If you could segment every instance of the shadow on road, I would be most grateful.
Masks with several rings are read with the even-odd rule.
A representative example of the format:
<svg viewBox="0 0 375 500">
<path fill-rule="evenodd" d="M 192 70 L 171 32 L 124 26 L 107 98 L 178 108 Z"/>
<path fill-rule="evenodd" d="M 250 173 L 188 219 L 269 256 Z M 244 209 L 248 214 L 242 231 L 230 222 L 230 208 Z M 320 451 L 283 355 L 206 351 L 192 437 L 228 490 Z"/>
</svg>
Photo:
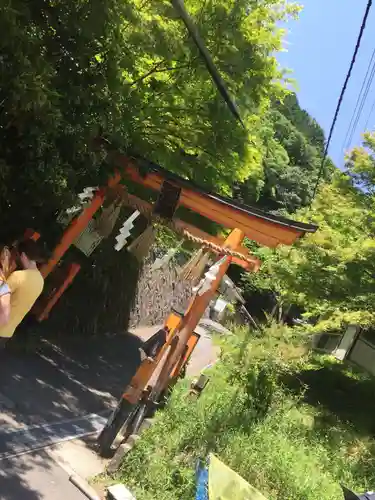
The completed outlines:
<svg viewBox="0 0 375 500">
<path fill-rule="evenodd" d="M 5 460 L 1 462 L 0 475 L 0 499 L 7 500 L 11 498 L 17 498 L 25 500 L 38 500 L 41 498 L 40 493 L 30 486 L 28 477 L 32 472 L 35 466 L 42 469 L 43 471 L 47 471 L 51 468 L 50 465 L 51 458 L 42 455 L 34 457 L 30 456 L 28 458 L 28 465 L 23 457 L 11 460 Z"/>
<path fill-rule="evenodd" d="M 0 500 L 45 500 L 49 499 L 58 500 L 82 500 L 83 496 L 78 491 L 69 481 L 69 476 L 47 453 L 43 451 L 41 451 L 0 461 Z"/>
<path fill-rule="evenodd" d="M 129 334 L 103 335 L 87 338 L 64 338 L 60 337 L 58 341 L 41 339 L 33 346 L 33 351 L 23 351 L 11 344 L 3 354 L 0 364 L 0 392 L 14 404 L 13 412 L 17 414 L 17 419 L 32 424 L 51 422 L 91 413 L 98 413 L 112 406 L 140 363 L 139 347 L 143 343 L 136 336 Z"/>
</svg>

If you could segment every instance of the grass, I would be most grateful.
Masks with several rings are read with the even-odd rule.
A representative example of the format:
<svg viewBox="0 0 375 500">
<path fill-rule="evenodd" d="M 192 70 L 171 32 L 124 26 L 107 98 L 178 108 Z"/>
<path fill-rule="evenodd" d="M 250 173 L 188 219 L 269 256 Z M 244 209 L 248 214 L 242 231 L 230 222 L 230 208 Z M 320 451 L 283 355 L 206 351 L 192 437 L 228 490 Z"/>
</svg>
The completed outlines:
<svg viewBox="0 0 375 500">
<path fill-rule="evenodd" d="M 132 489 L 137 497 L 146 500 L 192 500 L 195 494 L 195 467 L 198 459 L 203 459 L 212 451 L 270 499 L 299 500 L 341 500 L 340 482 L 358 491 L 375 488 L 375 444 L 372 420 L 375 408 L 374 388 L 372 380 L 326 358 L 315 358 L 301 351 L 301 339 L 296 338 L 292 329 L 273 327 L 261 336 L 241 331 L 223 347 L 223 360 L 211 370 L 211 382 L 197 403 L 186 399 L 187 381 L 178 385 L 167 408 L 156 416 L 157 423 L 144 434 L 134 450 L 125 459 L 115 479 L 123 481 Z"/>
</svg>

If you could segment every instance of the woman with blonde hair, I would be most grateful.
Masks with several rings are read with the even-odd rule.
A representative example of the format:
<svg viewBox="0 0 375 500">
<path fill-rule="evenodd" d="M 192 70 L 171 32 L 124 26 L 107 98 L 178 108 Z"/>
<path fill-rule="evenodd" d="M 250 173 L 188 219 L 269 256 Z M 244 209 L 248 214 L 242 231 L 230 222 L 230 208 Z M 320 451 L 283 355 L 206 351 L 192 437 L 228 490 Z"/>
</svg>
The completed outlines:
<svg viewBox="0 0 375 500">
<path fill-rule="evenodd" d="M 6 325 L 9 320 L 9 309 L 8 305 L 10 298 L 11 291 L 9 286 L 7 280 L 13 269 L 11 252 L 7 246 L 3 246 L 0 251 L 0 326 Z M 3 346 L 0 337 L 0 350 Z"/>
<path fill-rule="evenodd" d="M 12 268 L 12 262 L 13 260 L 12 255 L 10 249 L 6 246 L 0 246 L 0 281 L 3 282 L 7 280 L 13 269 Z"/>
<path fill-rule="evenodd" d="M 13 260 L 11 252 L 7 246 L 3 246 L 0 250 L 0 328 L 4 326 L 9 322 L 10 316 L 10 304 L 11 290 L 7 282 L 8 279 L 14 267 L 12 264 Z M 8 339 L 0 337 L 0 351 L 5 347 L 6 342 Z"/>
</svg>

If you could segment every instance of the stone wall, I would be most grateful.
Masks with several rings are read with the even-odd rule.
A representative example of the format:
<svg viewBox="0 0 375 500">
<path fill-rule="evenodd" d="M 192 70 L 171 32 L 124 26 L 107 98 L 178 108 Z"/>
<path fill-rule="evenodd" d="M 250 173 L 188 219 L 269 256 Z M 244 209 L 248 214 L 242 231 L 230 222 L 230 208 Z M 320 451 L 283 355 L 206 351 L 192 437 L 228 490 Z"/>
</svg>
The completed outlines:
<svg viewBox="0 0 375 500">
<path fill-rule="evenodd" d="M 158 325 L 165 320 L 172 308 L 184 310 L 192 294 L 192 283 L 180 281 L 175 263 L 171 262 L 163 269 L 151 273 L 151 266 L 159 252 L 153 249 L 140 267 L 134 256 L 125 250 L 118 252 L 113 251 L 113 242 L 104 241 L 98 250 L 94 252 L 92 258 L 83 257 L 78 250 L 70 249 L 66 260 L 82 263 L 82 269 L 72 284 L 52 311 L 48 320 L 32 327 L 43 337 L 59 335 L 68 336 L 85 336 L 126 332 L 130 327 Z"/>
<path fill-rule="evenodd" d="M 158 254 L 152 251 L 151 254 L 146 260 L 140 274 L 135 295 L 134 306 L 130 316 L 129 327 L 142 326 L 148 326 L 162 324 L 172 309 L 185 310 L 192 295 L 192 283 L 189 281 L 184 281 L 180 279 L 176 265 L 173 261 L 160 270 L 152 271 L 152 264 Z"/>
</svg>

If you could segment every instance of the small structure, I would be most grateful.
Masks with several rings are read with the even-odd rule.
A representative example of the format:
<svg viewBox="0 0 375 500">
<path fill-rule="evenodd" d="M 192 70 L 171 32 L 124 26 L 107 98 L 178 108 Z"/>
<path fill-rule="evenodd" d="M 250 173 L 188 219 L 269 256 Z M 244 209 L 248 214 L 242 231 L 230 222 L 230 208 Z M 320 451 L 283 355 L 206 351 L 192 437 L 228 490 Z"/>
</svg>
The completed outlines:
<svg viewBox="0 0 375 500">
<path fill-rule="evenodd" d="M 331 354 L 339 360 L 351 362 L 362 368 L 372 375 L 375 375 L 375 329 L 364 329 L 357 325 L 348 325 L 343 333 L 325 333 L 314 335 L 312 342 L 313 349 L 323 353 Z"/>
<path fill-rule="evenodd" d="M 220 295 L 214 302 L 211 307 L 210 314 L 210 318 L 216 321 L 220 321 L 224 318 L 227 306 L 231 303 L 229 302 L 222 297 Z"/>
<path fill-rule="evenodd" d="M 222 280 L 218 289 L 217 297 L 212 302 L 210 306 L 210 318 L 219 322 L 227 318 L 228 312 L 230 315 L 230 319 L 237 323 L 242 324 L 249 313 L 246 311 L 245 304 L 245 300 L 240 291 L 228 275 L 225 275 Z M 255 320 L 251 319 L 251 323 Z M 244 308 L 247 313 L 244 313 Z"/>
</svg>

